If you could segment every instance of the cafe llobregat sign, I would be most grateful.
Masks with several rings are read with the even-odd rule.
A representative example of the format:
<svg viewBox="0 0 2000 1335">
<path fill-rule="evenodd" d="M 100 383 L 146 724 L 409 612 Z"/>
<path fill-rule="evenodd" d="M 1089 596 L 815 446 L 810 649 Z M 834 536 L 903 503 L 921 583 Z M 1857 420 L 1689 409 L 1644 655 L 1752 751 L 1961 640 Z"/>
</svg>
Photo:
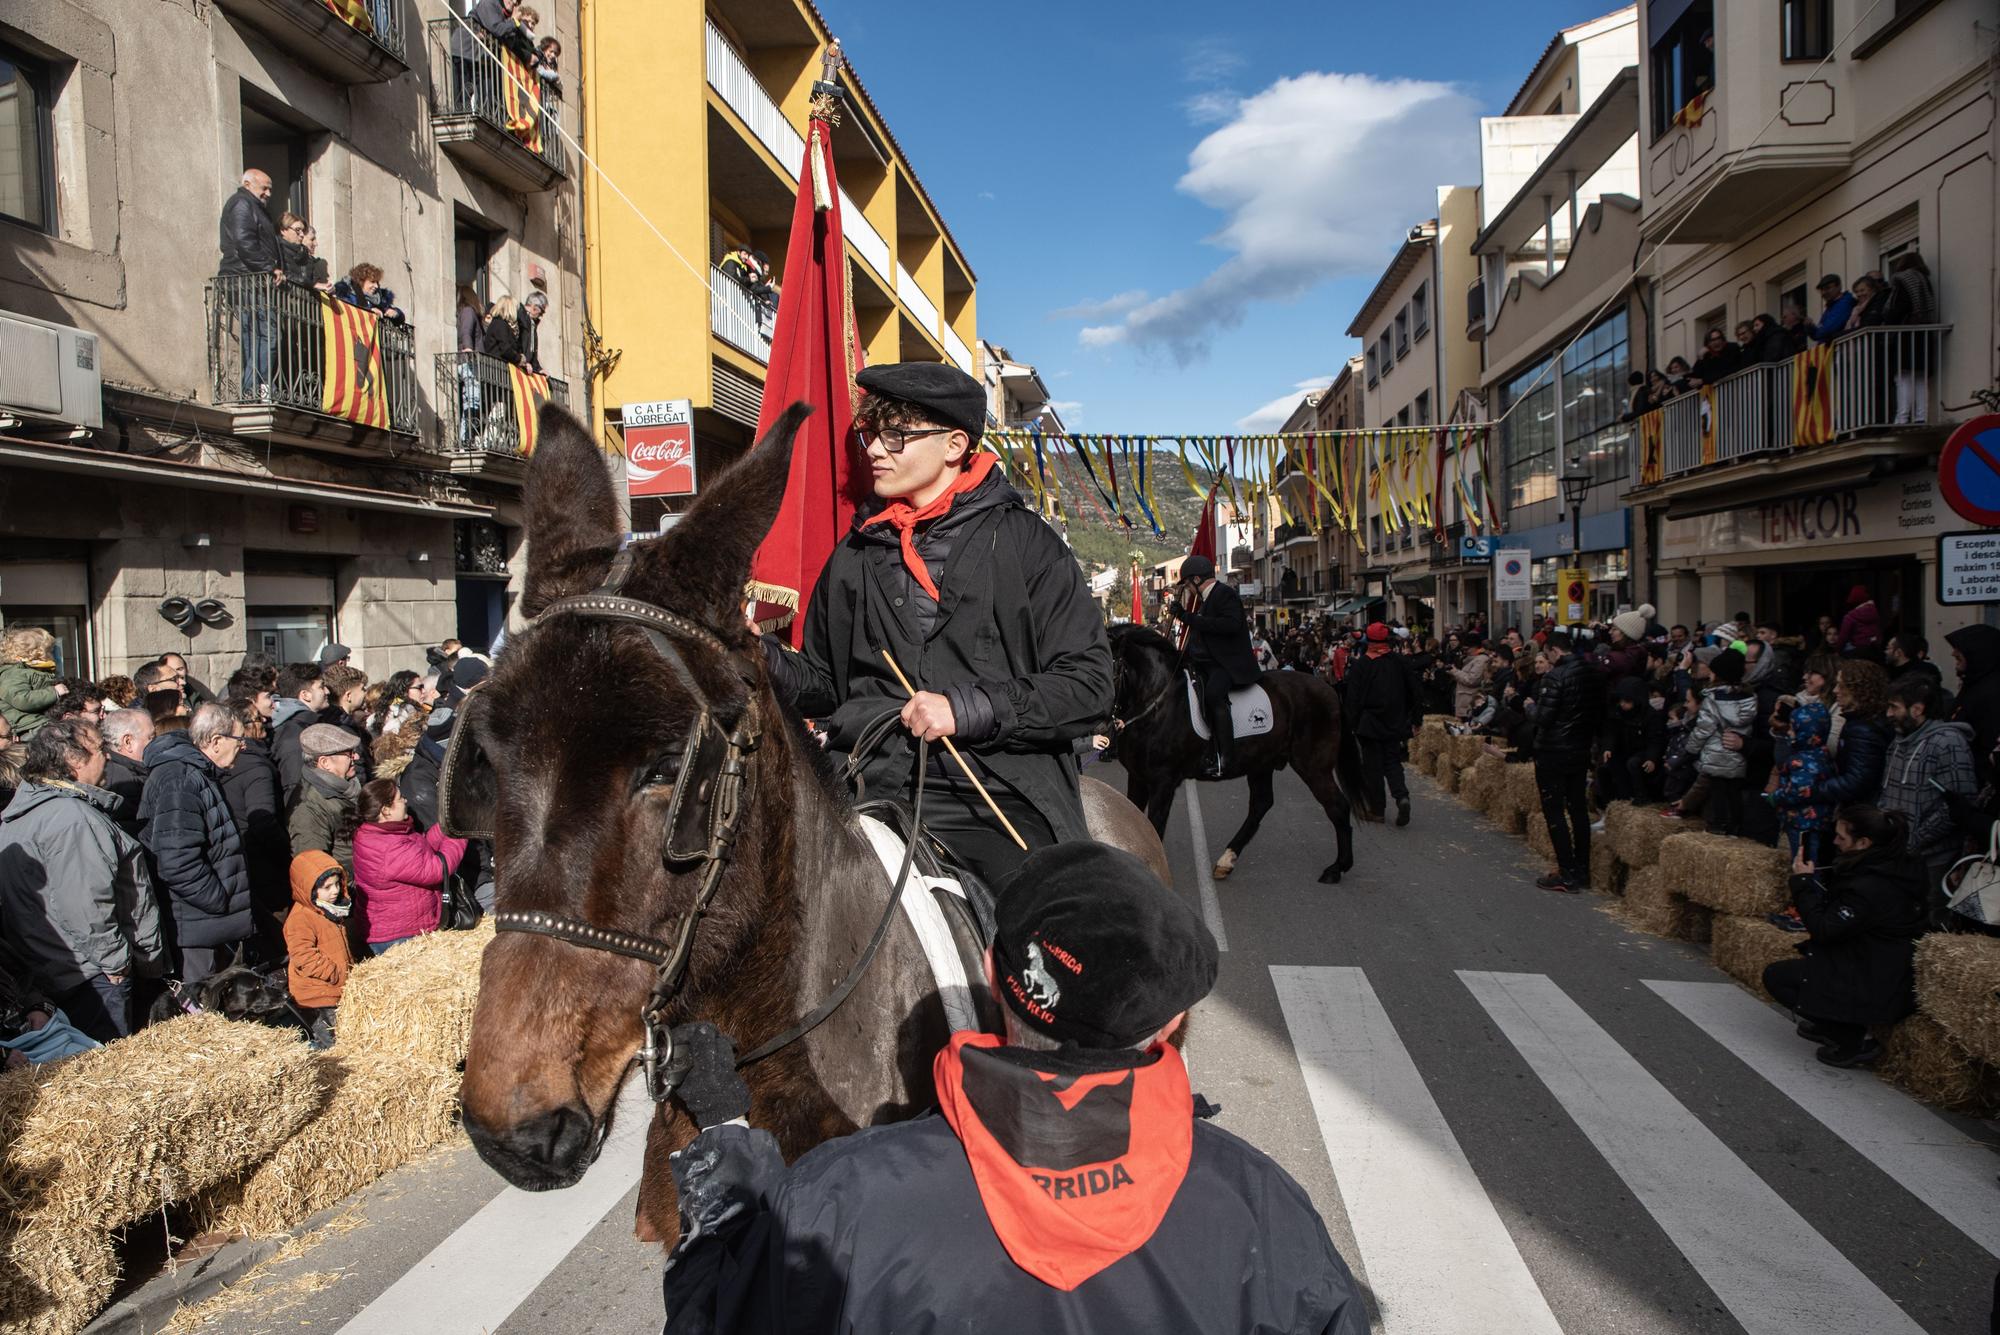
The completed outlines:
<svg viewBox="0 0 2000 1335">
<path fill-rule="evenodd" d="M 1666 520 L 1662 526 L 1659 561 L 1673 561 L 1770 551 L 1793 551 L 1809 556 L 1815 549 L 1934 536 L 1948 519 L 1934 476 L 1911 474 L 1865 486 L 1837 488 L 1689 518 Z"/>
</svg>

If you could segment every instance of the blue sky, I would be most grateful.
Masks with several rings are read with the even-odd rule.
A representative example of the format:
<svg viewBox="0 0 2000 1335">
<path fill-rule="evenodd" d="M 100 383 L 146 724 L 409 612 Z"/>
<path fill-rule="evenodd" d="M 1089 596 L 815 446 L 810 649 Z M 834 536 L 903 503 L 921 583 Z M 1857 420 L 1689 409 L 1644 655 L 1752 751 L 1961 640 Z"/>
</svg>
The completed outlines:
<svg viewBox="0 0 2000 1335">
<path fill-rule="evenodd" d="M 1616 9 L 1615 3 L 1518 0 L 1511 4 L 1240 0 L 1232 5 L 1086 0 L 971 5 L 937 0 L 818 0 L 979 277 L 979 331 L 1041 369 L 1073 429 L 1167 433 L 1272 428 L 1252 416 L 1335 371 L 1358 347 L 1343 331 L 1408 227 L 1435 212 L 1435 186 L 1478 182 L 1478 116 L 1500 111 L 1557 30 Z"/>
</svg>

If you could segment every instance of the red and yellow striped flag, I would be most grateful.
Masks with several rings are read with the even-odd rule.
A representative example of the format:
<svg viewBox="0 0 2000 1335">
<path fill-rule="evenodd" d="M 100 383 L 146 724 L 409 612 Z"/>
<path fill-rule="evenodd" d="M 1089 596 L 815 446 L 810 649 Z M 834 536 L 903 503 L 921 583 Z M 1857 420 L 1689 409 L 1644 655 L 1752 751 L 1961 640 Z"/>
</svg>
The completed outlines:
<svg viewBox="0 0 2000 1335">
<path fill-rule="evenodd" d="M 1793 358 L 1792 393 L 1793 445 L 1803 447 L 1825 444 L 1833 438 L 1832 409 L 1832 349 L 1830 344 L 1819 344 L 1799 353 Z"/>
<path fill-rule="evenodd" d="M 538 442 L 539 420 L 539 404 L 550 397 L 549 380 L 546 375 L 528 371 L 524 366 L 509 363 L 508 368 L 517 433 L 518 452 L 524 459 L 532 456 Z"/>
<path fill-rule="evenodd" d="M 374 33 L 374 24 L 372 15 L 365 0 L 323 0 L 328 10 L 348 25 L 365 34 Z"/>
<path fill-rule="evenodd" d="M 537 77 L 513 51 L 502 46 L 498 52 L 503 71 L 502 80 L 503 103 L 506 128 L 530 151 L 538 154 L 542 152 L 542 112 Z"/>
<path fill-rule="evenodd" d="M 320 293 L 323 351 L 322 412 L 367 426 L 386 429 L 390 426 L 390 410 L 380 344 L 380 316 Z"/>
<path fill-rule="evenodd" d="M 1640 480 L 1642 485 L 1658 484 L 1664 480 L 1664 409 L 1655 409 L 1640 416 L 1638 420 L 1638 431 L 1641 457 Z"/>
<path fill-rule="evenodd" d="M 1717 412 L 1717 392 L 1713 385 L 1705 385 L 1699 391 L 1698 419 L 1700 447 L 1700 461 L 1703 466 L 1712 465 L 1717 462 L 1717 434 L 1719 426 Z"/>
</svg>

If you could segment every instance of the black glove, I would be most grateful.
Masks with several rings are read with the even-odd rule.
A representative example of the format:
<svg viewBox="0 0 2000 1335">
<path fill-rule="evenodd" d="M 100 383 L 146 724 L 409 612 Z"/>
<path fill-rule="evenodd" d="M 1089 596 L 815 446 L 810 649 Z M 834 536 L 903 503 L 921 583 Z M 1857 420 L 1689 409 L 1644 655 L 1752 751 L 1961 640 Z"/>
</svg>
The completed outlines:
<svg viewBox="0 0 2000 1335">
<path fill-rule="evenodd" d="M 673 1052 L 665 1071 L 680 1103 L 701 1130 L 747 1115 L 752 1102 L 748 1086 L 735 1069 L 736 1055 L 732 1041 L 711 1023 L 698 1021 L 677 1026 L 672 1030 Z"/>
</svg>

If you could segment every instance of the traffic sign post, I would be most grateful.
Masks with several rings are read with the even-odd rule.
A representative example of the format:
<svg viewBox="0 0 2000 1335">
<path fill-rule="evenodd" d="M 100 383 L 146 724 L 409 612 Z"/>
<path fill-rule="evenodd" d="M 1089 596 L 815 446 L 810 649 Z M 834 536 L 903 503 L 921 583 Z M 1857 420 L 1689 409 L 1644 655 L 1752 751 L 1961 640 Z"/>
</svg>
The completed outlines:
<svg viewBox="0 0 2000 1335">
<path fill-rule="evenodd" d="M 1954 431 L 1941 452 L 1938 465 L 1939 491 L 1952 510 L 1967 522 L 1989 528 L 2000 527 L 2000 414 L 1987 414 L 1969 420 Z"/>
<path fill-rule="evenodd" d="M 1586 570 L 1574 568 L 1558 570 L 1556 612 L 1558 623 L 1565 626 L 1579 626 L 1587 624 L 1590 601 L 1590 580 Z"/>
</svg>

